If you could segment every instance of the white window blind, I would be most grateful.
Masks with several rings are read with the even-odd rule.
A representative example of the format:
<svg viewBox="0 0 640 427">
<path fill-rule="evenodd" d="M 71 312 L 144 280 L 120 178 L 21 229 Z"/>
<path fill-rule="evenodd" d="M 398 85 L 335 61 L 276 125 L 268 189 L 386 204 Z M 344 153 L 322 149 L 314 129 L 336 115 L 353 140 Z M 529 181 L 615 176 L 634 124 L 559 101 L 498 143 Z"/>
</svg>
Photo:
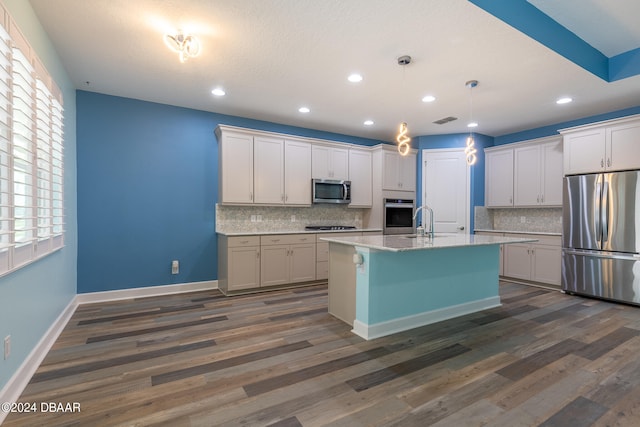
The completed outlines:
<svg viewBox="0 0 640 427">
<path fill-rule="evenodd" d="M 0 26 L 0 276 L 50 253 L 63 246 L 64 241 L 63 176 L 63 111 L 61 94 L 9 16 L 0 5 L 0 15 L 4 14 L 4 25 Z"/>
</svg>

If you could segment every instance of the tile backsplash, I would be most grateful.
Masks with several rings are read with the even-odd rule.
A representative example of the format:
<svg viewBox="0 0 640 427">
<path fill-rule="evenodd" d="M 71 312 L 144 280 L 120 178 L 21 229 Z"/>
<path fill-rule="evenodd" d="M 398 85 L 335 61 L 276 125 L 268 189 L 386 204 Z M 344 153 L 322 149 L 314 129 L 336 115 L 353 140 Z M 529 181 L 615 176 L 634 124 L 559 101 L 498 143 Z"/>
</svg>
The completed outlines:
<svg viewBox="0 0 640 427">
<path fill-rule="evenodd" d="M 476 206 L 474 219 L 475 229 L 480 229 L 535 232 L 558 233 L 562 233 L 562 208 L 501 208 L 501 209 L 481 207 Z"/>
<path fill-rule="evenodd" d="M 216 204 L 216 231 L 224 233 L 245 232 L 302 231 L 306 225 L 335 225 L 354 226 L 362 229 L 363 221 L 363 209 L 350 208 L 339 205 L 319 204 L 306 207 L 232 206 Z M 256 216 L 256 222 L 251 221 L 252 216 Z M 261 221 L 257 221 L 260 215 Z"/>
</svg>

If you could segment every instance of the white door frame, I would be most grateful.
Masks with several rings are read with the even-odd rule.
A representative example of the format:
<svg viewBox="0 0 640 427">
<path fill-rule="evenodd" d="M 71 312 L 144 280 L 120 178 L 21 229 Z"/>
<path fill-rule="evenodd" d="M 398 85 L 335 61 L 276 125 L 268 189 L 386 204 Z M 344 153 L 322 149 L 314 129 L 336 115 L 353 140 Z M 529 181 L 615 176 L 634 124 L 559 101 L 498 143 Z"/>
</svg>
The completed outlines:
<svg viewBox="0 0 640 427">
<path fill-rule="evenodd" d="M 422 163 L 421 168 L 421 180 L 422 184 L 421 189 L 421 200 L 423 205 L 425 204 L 426 196 L 426 155 L 429 153 L 445 153 L 449 152 L 454 153 L 464 153 L 464 148 L 445 148 L 441 149 L 423 149 L 421 153 L 421 159 Z M 470 194 L 471 190 L 470 179 L 470 166 L 466 165 L 466 192 L 465 215 L 465 231 L 467 234 L 471 233 L 470 226 L 470 221 L 471 201 Z M 426 212 L 421 212 L 422 216 L 422 223 L 424 224 L 426 220 Z"/>
</svg>

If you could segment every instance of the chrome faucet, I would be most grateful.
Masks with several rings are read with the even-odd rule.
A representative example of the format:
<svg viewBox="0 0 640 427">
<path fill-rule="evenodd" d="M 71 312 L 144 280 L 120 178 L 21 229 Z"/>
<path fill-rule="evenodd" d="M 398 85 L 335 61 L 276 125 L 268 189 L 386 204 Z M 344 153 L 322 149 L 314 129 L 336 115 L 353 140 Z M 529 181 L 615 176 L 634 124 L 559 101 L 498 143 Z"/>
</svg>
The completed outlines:
<svg viewBox="0 0 640 427">
<path fill-rule="evenodd" d="M 429 237 L 432 238 L 434 237 L 434 214 L 432 208 L 426 205 L 422 205 L 415 210 L 413 217 L 413 219 L 414 223 L 416 219 L 418 214 L 423 208 L 429 211 L 430 217 L 430 222 Z"/>
</svg>

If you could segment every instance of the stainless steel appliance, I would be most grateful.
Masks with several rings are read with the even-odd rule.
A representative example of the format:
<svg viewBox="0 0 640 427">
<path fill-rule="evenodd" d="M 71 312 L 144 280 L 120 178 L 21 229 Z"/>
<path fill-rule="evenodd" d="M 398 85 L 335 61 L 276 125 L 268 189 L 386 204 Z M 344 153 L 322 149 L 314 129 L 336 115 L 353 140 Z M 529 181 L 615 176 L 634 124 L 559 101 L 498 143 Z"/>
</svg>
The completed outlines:
<svg viewBox="0 0 640 427">
<path fill-rule="evenodd" d="M 313 203 L 347 204 L 351 202 L 351 182 L 343 180 L 313 179 L 312 182 L 312 196 Z"/>
<path fill-rule="evenodd" d="M 592 296 L 640 305 L 640 171 L 619 172 L 568 176 L 564 178 L 562 289 L 567 292 Z"/>
<path fill-rule="evenodd" d="M 339 230 L 337 231 L 346 230 L 356 230 L 356 226 L 334 225 L 307 225 L 309 226 L 305 226 L 305 230 L 316 231 L 324 231 Z"/>
<path fill-rule="evenodd" d="M 415 232 L 413 217 L 413 213 L 415 206 L 414 200 L 408 199 L 394 199 L 384 198 L 383 223 L 383 234 L 410 234 Z"/>
</svg>

